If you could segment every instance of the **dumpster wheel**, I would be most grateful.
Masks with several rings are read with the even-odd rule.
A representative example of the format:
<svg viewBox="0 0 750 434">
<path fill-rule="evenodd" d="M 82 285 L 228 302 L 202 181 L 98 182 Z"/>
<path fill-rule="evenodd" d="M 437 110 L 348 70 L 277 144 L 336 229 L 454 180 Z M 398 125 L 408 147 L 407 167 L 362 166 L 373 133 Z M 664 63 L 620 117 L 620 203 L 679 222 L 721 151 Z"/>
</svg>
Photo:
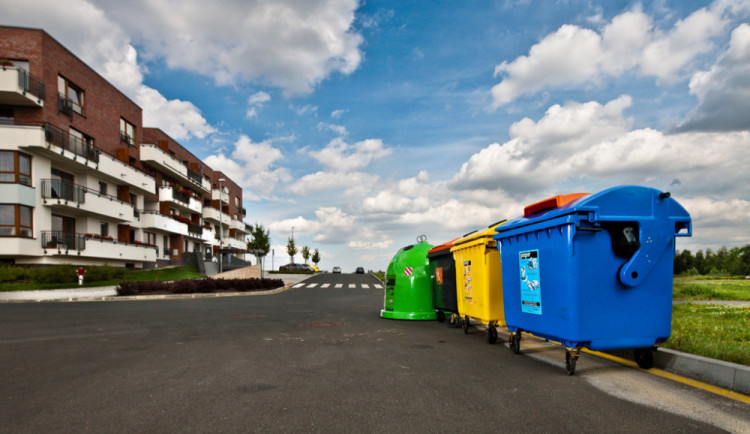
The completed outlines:
<svg viewBox="0 0 750 434">
<path fill-rule="evenodd" d="M 566 349 L 566 354 L 565 365 L 568 375 L 574 375 L 576 367 L 576 363 L 578 359 L 580 348 L 573 348 L 571 349 Z"/>
<path fill-rule="evenodd" d="M 493 325 L 488 325 L 487 332 L 487 340 L 489 344 L 493 344 L 497 342 L 498 334 L 496 327 Z"/>
<path fill-rule="evenodd" d="M 520 348 L 521 334 L 519 333 L 511 333 L 509 339 L 509 348 L 513 353 L 518 354 L 520 353 Z"/>
<path fill-rule="evenodd" d="M 469 318 L 468 316 L 465 316 L 463 320 L 463 329 L 465 334 L 468 334 L 469 327 L 470 323 Z"/>
<path fill-rule="evenodd" d="M 443 311 L 439 309 L 437 310 L 436 311 L 436 318 L 439 323 L 441 323 L 445 321 L 445 315 Z"/>
<path fill-rule="evenodd" d="M 647 347 L 645 348 L 638 348 L 634 349 L 634 358 L 639 367 L 643 369 L 651 369 L 653 366 L 656 347 Z"/>
<path fill-rule="evenodd" d="M 458 328 L 461 327 L 460 317 L 455 313 L 452 313 L 450 319 L 450 323 L 454 328 Z"/>
</svg>

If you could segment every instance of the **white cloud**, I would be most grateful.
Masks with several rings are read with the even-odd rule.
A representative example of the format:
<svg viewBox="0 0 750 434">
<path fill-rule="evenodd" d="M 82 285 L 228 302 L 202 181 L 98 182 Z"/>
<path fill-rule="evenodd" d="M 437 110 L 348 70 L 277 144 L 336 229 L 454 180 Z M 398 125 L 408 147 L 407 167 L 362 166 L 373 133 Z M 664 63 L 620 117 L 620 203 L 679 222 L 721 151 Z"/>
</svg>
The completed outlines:
<svg viewBox="0 0 750 434">
<path fill-rule="evenodd" d="M 326 244 L 333 244 L 342 243 L 352 239 L 357 230 L 356 217 L 349 215 L 337 207 L 320 207 L 315 212 L 316 219 L 307 219 L 301 216 L 291 219 L 274 222 L 269 225 L 270 230 L 275 233 L 291 233 L 292 226 L 296 235 L 312 235 L 314 241 Z"/>
<path fill-rule="evenodd" d="M 257 116 L 259 109 L 266 103 L 271 100 L 271 96 L 267 93 L 263 91 L 260 91 L 248 97 L 248 102 L 247 100 L 248 107 L 245 118 L 251 118 Z"/>
<path fill-rule="evenodd" d="M 0 2 L 0 14 L 6 23 L 43 29 L 75 54 L 143 108 L 143 122 L 145 126 L 158 127 L 177 140 L 193 137 L 203 138 L 216 131 L 208 123 L 199 110 L 190 102 L 177 99 L 169 100 L 158 91 L 143 84 L 144 77 L 137 60 L 138 55 L 120 21 L 112 16 L 105 4 L 94 4 L 85 0 L 72 0 L 52 2 L 41 0 L 27 0 L 23 2 Z M 139 20 L 143 14 L 131 14 Z"/>
<path fill-rule="evenodd" d="M 359 188 L 366 185 L 370 185 L 375 182 L 378 176 L 360 172 L 339 172 L 337 171 L 331 172 L 320 171 L 303 176 L 288 188 L 291 193 L 304 196 L 315 192 L 328 190 L 331 191 L 342 189 Z"/>
<path fill-rule="evenodd" d="M 693 130 L 714 131 L 749 130 L 750 126 L 750 62 L 750 25 L 743 23 L 732 32 L 729 48 L 725 51 L 714 66 L 709 71 L 700 71 L 694 74 L 690 82 L 690 92 L 698 97 L 699 105 L 687 116 L 687 120 L 677 129 L 681 131 L 689 131 Z"/>
<path fill-rule="evenodd" d="M 335 119 L 339 119 L 345 114 L 349 112 L 349 110 L 347 109 L 338 109 L 340 110 L 335 110 L 330 114 L 331 118 Z"/>
<path fill-rule="evenodd" d="M 360 47 L 364 38 L 352 27 L 359 4 L 358 0 L 324 0 L 299 2 L 294 0 L 216 0 L 209 5 L 199 0 L 185 0 L 178 2 L 157 2 L 149 0 L 139 0 L 128 2 L 109 0 L 99 2 L 109 16 L 136 38 L 148 57 L 163 58 L 170 67 L 183 69 L 213 78 L 217 83 L 224 84 L 246 81 L 257 81 L 282 88 L 288 93 L 308 93 L 320 82 L 335 73 L 349 74 L 357 68 L 362 58 Z"/>
<path fill-rule="evenodd" d="M 225 173 L 242 187 L 245 198 L 252 200 L 267 199 L 272 198 L 273 193 L 279 183 L 291 181 L 291 177 L 286 167 L 274 168 L 275 163 L 283 158 L 282 152 L 274 146 L 276 142 L 283 139 L 272 139 L 261 142 L 254 142 L 248 137 L 243 135 L 237 140 L 229 157 L 221 153 L 217 155 L 211 155 L 205 158 L 205 162 L 214 170 L 220 170 Z"/>
<path fill-rule="evenodd" d="M 393 244 L 393 240 L 389 239 L 379 241 L 367 241 L 355 240 L 349 242 L 348 247 L 355 250 L 379 250 L 388 249 Z"/>
<path fill-rule="evenodd" d="M 316 128 L 320 131 L 331 131 L 341 136 L 345 136 L 348 134 L 347 130 L 345 126 L 326 123 L 320 122 Z"/>
<path fill-rule="evenodd" d="M 528 56 L 520 56 L 511 62 L 505 61 L 495 67 L 495 75 L 504 77 L 492 88 L 493 108 L 505 105 L 524 94 L 534 93 L 547 88 L 577 86 L 588 83 L 597 83 L 608 76 L 616 76 L 630 70 L 635 70 L 642 75 L 668 81 L 680 78 L 684 70 L 697 55 L 708 51 L 713 47 L 712 39 L 723 31 L 728 21 L 721 16 L 728 8 L 724 7 L 702 8 L 676 24 L 666 32 L 654 28 L 651 18 L 638 9 L 618 15 L 599 32 L 573 25 L 565 25 L 530 48 Z"/>
<path fill-rule="evenodd" d="M 351 145 L 345 142 L 343 138 L 336 138 L 330 142 L 326 147 L 318 151 L 309 151 L 310 155 L 329 170 L 340 171 L 354 171 L 368 166 L 372 161 L 383 157 L 391 153 L 391 149 L 387 148 L 380 139 L 368 139 Z"/>
</svg>

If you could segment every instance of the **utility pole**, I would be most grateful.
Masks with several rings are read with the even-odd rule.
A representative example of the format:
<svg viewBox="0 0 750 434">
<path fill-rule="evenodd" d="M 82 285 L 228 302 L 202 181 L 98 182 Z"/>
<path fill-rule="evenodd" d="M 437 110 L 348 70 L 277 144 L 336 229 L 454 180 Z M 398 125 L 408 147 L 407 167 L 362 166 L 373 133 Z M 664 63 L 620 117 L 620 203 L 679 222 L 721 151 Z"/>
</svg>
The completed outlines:
<svg viewBox="0 0 750 434">
<path fill-rule="evenodd" d="M 219 273 L 223 273 L 223 259 L 222 255 L 223 239 L 222 213 L 222 208 L 223 192 L 222 183 L 226 181 L 223 177 L 218 180 L 219 184 L 219 192 L 220 190 L 219 199 L 219 218 L 220 222 L 219 229 Z"/>
</svg>

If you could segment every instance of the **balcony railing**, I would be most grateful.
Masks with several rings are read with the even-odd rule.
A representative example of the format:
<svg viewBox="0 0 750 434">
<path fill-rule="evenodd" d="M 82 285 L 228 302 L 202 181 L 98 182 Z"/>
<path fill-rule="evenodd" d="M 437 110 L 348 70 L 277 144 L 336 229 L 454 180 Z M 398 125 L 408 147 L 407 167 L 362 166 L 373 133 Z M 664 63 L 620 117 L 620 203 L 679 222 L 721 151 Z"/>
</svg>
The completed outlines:
<svg viewBox="0 0 750 434">
<path fill-rule="evenodd" d="M 20 89 L 37 97 L 38 99 L 44 101 L 46 92 L 45 84 L 39 79 L 33 76 L 24 70 L 25 69 L 17 69 L 18 73 L 18 85 Z M 2 70 L 6 69 L 5 65 Z"/>
<path fill-rule="evenodd" d="M 184 203 L 189 204 L 190 202 L 190 197 L 188 194 L 176 191 L 173 187 L 172 192 L 172 196 L 174 199 Z"/>
<path fill-rule="evenodd" d="M 67 181 L 51 179 L 42 179 L 42 198 L 49 199 L 63 199 L 69 201 L 80 203 L 85 203 L 85 195 L 87 191 L 87 188 Z"/>
<path fill-rule="evenodd" d="M 69 151 L 79 156 L 98 163 L 100 151 L 94 146 L 90 142 L 84 141 L 55 126 L 45 123 L 43 126 L 45 133 L 45 138 L 47 142 L 54 145 Z"/>
<path fill-rule="evenodd" d="M 55 249 L 68 251 L 69 250 L 76 250 L 80 251 L 85 249 L 85 236 L 82 234 L 57 231 L 42 231 L 42 247 L 45 249 Z"/>
<path fill-rule="evenodd" d="M 201 225 L 190 223 L 188 223 L 188 232 L 193 234 L 202 235 L 203 233 L 203 228 Z"/>
<path fill-rule="evenodd" d="M 202 183 L 202 178 L 200 174 L 188 168 L 188 178 L 195 183 L 199 185 L 203 184 Z"/>
</svg>

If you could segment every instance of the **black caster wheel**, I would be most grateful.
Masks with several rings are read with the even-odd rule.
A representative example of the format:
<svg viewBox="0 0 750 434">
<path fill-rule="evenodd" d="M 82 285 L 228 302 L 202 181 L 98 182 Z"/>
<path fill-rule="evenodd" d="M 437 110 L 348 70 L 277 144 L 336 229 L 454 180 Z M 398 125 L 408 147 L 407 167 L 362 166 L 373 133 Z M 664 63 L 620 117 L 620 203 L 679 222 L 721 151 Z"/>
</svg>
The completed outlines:
<svg viewBox="0 0 750 434">
<path fill-rule="evenodd" d="M 439 323 L 441 323 L 445 321 L 445 316 L 443 311 L 442 310 L 438 310 L 436 313 L 437 318 L 436 318 Z"/>
<path fill-rule="evenodd" d="M 468 316 L 465 316 L 463 320 L 463 329 L 465 334 L 468 334 L 469 327 L 470 323 L 469 318 Z"/>
<path fill-rule="evenodd" d="M 577 357 L 571 356 L 571 352 L 566 352 L 566 357 L 565 364 L 568 375 L 573 375 L 575 372 L 576 367 Z"/>
<path fill-rule="evenodd" d="M 518 354 L 520 353 L 520 343 L 521 337 L 520 333 L 511 333 L 509 341 L 509 348 L 513 353 Z"/>
<path fill-rule="evenodd" d="M 634 358 L 639 367 L 643 369 L 652 369 L 654 362 L 655 348 L 651 347 L 647 348 L 638 348 L 634 349 Z"/>
<path fill-rule="evenodd" d="M 498 334 L 496 329 L 494 326 L 490 325 L 487 330 L 487 341 L 489 344 L 493 344 L 497 342 Z"/>
</svg>

